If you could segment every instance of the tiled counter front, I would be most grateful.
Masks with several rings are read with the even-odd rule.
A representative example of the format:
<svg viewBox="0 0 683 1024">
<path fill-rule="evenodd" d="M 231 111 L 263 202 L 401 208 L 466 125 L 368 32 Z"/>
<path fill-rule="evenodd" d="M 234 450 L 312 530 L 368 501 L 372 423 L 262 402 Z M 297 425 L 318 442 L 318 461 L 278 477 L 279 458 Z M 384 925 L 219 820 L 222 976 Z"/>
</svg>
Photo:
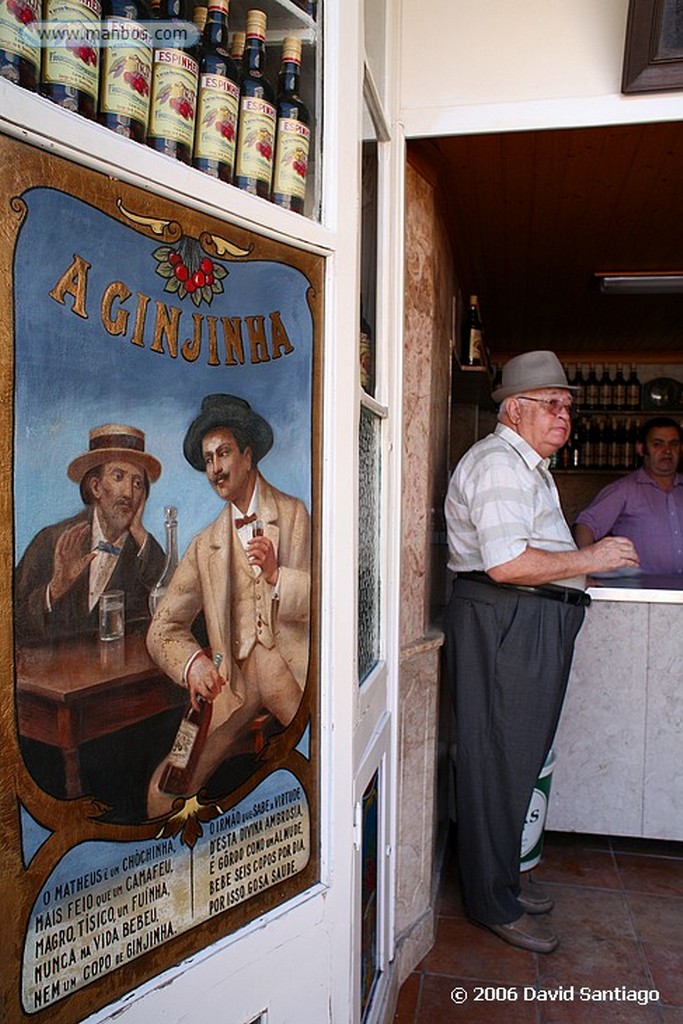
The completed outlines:
<svg viewBox="0 0 683 1024">
<path fill-rule="evenodd" d="M 557 761 L 553 777 L 547 821 L 548 829 L 683 840 L 683 603 L 683 592 L 676 598 L 632 589 L 627 600 L 622 593 L 613 601 L 600 592 L 589 608 L 578 641 L 566 700 L 554 746 Z"/>
</svg>

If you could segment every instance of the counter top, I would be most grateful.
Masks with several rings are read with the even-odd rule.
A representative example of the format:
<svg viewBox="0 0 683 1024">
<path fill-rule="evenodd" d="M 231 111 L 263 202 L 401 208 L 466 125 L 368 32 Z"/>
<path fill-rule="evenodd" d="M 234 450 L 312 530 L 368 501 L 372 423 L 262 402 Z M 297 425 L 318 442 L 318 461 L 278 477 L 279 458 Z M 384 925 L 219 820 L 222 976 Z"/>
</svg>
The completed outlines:
<svg viewBox="0 0 683 1024">
<path fill-rule="evenodd" d="M 647 575 L 639 573 L 625 574 L 614 573 L 601 575 L 600 577 L 589 577 L 587 591 L 594 601 L 618 601 L 627 602 L 683 604 L 683 574 L 673 575 Z"/>
</svg>

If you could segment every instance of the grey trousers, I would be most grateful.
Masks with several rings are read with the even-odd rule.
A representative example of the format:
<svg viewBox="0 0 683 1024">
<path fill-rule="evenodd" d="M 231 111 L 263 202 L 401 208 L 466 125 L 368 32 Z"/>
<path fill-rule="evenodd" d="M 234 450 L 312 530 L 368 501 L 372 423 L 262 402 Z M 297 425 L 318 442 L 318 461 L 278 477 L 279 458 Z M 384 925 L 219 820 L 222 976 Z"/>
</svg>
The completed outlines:
<svg viewBox="0 0 683 1024">
<path fill-rule="evenodd" d="M 456 782 L 457 848 L 463 898 L 470 917 L 484 924 L 507 924 L 524 913 L 518 901 L 520 849 L 525 818 L 534 785 L 553 741 L 567 685 L 575 639 L 584 619 L 585 608 L 462 578 L 455 578 L 446 620 L 446 661 L 456 719 Z"/>
</svg>

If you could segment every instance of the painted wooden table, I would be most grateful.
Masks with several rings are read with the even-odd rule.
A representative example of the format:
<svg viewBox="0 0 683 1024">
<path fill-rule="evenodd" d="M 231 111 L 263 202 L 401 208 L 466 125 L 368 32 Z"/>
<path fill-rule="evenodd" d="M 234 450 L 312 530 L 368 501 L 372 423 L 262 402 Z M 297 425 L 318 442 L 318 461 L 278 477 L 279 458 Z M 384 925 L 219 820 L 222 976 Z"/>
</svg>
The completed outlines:
<svg viewBox="0 0 683 1024">
<path fill-rule="evenodd" d="M 163 675 L 148 655 L 142 633 L 132 633 L 120 641 L 102 642 L 97 637 L 60 642 L 36 647 L 18 647 L 16 651 L 16 702 L 20 736 L 57 747 L 63 756 L 67 799 L 83 795 L 79 751 L 80 745 L 142 721 L 154 715 L 186 703 L 184 691 Z"/>
</svg>

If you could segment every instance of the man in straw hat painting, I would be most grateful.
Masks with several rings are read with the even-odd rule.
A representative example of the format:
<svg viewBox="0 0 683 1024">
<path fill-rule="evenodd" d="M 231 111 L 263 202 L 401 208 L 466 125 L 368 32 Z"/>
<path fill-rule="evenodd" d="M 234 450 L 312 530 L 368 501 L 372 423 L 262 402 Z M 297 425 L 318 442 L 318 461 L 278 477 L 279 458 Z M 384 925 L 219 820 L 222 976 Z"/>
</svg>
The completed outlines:
<svg viewBox="0 0 683 1024">
<path fill-rule="evenodd" d="M 458 862 L 465 905 L 470 918 L 513 946 L 549 954 L 559 943 L 545 915 L 553 902 L 541 886 L 520 872 L 521 839 L 531 795 L 552 744 L 566 688 L 575 642 L 589 599 L 584 590 L 587 573 L 637 566 L 638 560 L 631 540 L 611 536 L 578 551 L 562 513 L 555 484 L 548 470 L 550 457 L 566 443 L 571 432 L 572 392 L 561 364 L 551 351 L 531 351 L 515 357 L 504 366 L 501 385 L 492 396 L 500 405 L 496 430 L 474 444 L 458 463 L 450 482 L 445 505 L 449 550 L 449 568 L 456 574 L 446 620 L 447 663 L 456 719 L 456 802 Z"/>
<path fill-rule="evenodd" d="M 161 463 L 145 449 L 145 436 L 141 430 L 127 425 L 107 424 L 90 430 L 88 451 L 73 459 L 67 469 L 68 478 L 79 486 L 85 508 L 73 517 L 44 528 L 31 540 L 15 572 L 15 621 L 17 642 L 22 643 L 45 640 L 96 630 L 98 622 L 98 600 L 105 590 L 120 589 L 125 592 L 126 621 L 148 617 L 147 605 L 148 593 L 157 581 L 163 568 L 164 554 L 154 537 L 145 530 L 142 520 L 150 485 L 160 477 Z"/>
<path fill-rule="evenodd" d="M 170 678 L 187 688 L 194 708 L 202 701 L 212 702 L 212 715 L 206 741 L 184 795 L 194 795 L 231 751 L 264 707 L 283 727 L 290 724 L 300 705 L 308 670 L 310 601 L 310 517 L 302 501 L 273 487 L 257 467 L 274 443 L 270 424 L 239 396 L 214 393 L 205 397 L 199 413 L 187 429 L 183 449 L 188 463 L 204 475 L 225 506 L 219 517 L 192 540 L 150 625 L 147 645 L 153 658 Z M 162 761 L 150 782 L 147 812 L 154 817 L 169 811 L 175 797 L 159 788 L 165 765 Z M 202 611 L 211 652 L 203 650 L 192 632 L 192 624 Z M 215 663 L 217 654 L 221 657 L 220 668 Z"/>
</svg>

